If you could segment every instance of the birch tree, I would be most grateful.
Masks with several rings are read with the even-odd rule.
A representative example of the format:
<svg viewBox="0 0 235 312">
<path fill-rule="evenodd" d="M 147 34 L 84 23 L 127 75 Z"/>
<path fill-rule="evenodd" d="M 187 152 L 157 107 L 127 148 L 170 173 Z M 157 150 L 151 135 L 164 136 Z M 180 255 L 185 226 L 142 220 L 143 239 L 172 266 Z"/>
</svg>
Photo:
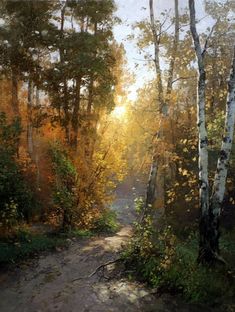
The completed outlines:
<svg viewBox="0 0 235 312">
<path fill-rule="evenodd" d="M 168 73 L 168 79 L 166 91 L 164 97 L 164 90 L 162 78 L 162 72 L 160 64 L 160 44 L 162 32 L 161 28 L 157 33 L 153 4 L 153 0 L 149 0 L 150 18 L 151 31 L 152 31 L 154 47 L 154 61 L 157 79 L 158 101 L 160 109 L 159 109 L 162 119 L 166 119 L 168 116 L 169 103 L 172 90 L 172 85 L 174 73 L 175 61 L 177 53 L 179 38 L 179 17 L 178 0 L 175 0 L 175 24 L 174 37 L 172 49 L 172 53 Z M 164 160 L 160 159 L 157 154 L 157 151 L 155 150 L 153 155 L 152 160 L 146 194 L 145 210 L 144 213 L 146 213 L 149 207 L 152 207 L 157 199 L 161 195 L 157 193 L 157 188 L 162 189 L 162 197 L 164 197 L 164 180 L 163 173 L 159 171 L 161 171 L 161 167 L 163 166 Z M 164 133 L 160 130 L 156 136 L 156 140 L 160 138 L 164 140 Z M 164 205 L 164 199 L 163 201 L 163 207 Z"/>
<path fill-rule="evenodd" d="M 224 133 L 219 157 L 218 158 L 216 171 L 214 181 L 210 203 L 210 221 L 211 231 L 207 231 L 205 234 L 208 238 L 213 255 L 214 253 L 218 258 L 219 250 L 219 221 L 221 213 L 221 206 L 224 198 L 226 182 L 228 168 L 230 156 L 232 148 L 232 144 L 234 131 L 235 115 L 235 44 L 234 49 L 232 65 L 230 76 L 228 83 L 228 90 L 226 108 L 225 124 L 224 129 Z M 202 244 L 199 257 L 203 256 L 206 251 Z M 211 256 L 209 251 L 209 261 Z"/>
<path fill-rule="evenodd" d="M 208 143 L 206 126 L 205 105 L 206 73 L 204 63 L 204 59 L 207 47 L 207 39 L 203 50 L 202 48 L 196 26 L 196 21 L 195 4 L 194 0 L 189 0 L 190 20 L 190 28 L 194 44 L 197 59 L 199 80 L 198 78 L 197 103 L 197 121 L 199 141 L 198 150 L 199 148 L 199 189 L 200 222 L 199 233 L 200 231 L 199 247 L 199 255 L 198 260 L 201 262 L 211 263 L 217 260 L 221 260 L 219 253 L 219 219 L 221 212 L 221 205 L 224 198 L 228 164 L 231 151 L 234 127 L 235 107 L 235 54 L 234 54 L 229 82 L 228 83 L 228 90 L 225 123 L 224 134 L 220 154 L 218 160 L 211 198 L 209 193 L 208 170 Z"/>
</svg>

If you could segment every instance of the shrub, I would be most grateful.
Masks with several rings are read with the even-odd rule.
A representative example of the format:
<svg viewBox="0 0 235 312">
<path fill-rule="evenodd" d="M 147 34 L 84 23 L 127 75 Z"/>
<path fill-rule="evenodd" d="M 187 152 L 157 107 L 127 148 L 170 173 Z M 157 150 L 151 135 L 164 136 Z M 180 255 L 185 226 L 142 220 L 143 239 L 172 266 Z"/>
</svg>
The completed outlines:
<svg viewBox="0 0 235 312">
<path fill-rule="evenodd" d="M 32 194 L 24 179 L 22 172 L 22 169 L 17 159 L 19 137 L 21 132 L 20 121 L 17 119 L 11 123 L 7 123 L 6 116 L 4 113 L 0 113 L 0 222 L 2 227 L 5 227 L 9 230 L 13 226 L 22 218 L 29 220 L 30 216 L 33 199 Z"/>
<path fill-rule="evenodd" d="M 118 226 L 116 213 L 115 212 L 110 210 L 111 209 L 106 209 L 108 210 L 103 211 L 100 215 L 94 222 L 93 227 L 92 225 L 92 230 L 98 233 L 106 232 L 107 233 L 112 233 L 116 232 L 119 226 Z"/>
<path fill-rule="evenodd" d="M 154 287 L 158 287 L 159 291 L 176 292 L 182 294 L 186 300 L 193 302 L 206 303 L 219 303 L 226 299 L 232 298 L 235 291 L 235 283 L 233 275 L 233 269 L 225 267 L 208 267 L 197 264 L 198 244 L 198 238 L 196 234 L 190 234 L 187 239 L 183 241 L 176 237 L 170 226 L 166 226 L 158 231 L 154 230 L 152 224 L 150 217 L 146 217 L 144 224 L 136 224 L 135 229 L 135 234 L 128 247 L 124 250 L 123 255 L 127 268 L 133 270 L 136 277 Z M 223 235 L 221 242 L 222 253 L 226 252 L 226 258 L 230 259 L 231 264 L 234 265 L 235 257 L 235 245 L 230 235 Z"/>
<path fill-rule="evenodd" d="M 40 234 L 32 234 L 28 231 L 24 229 L 25 230 L 19 230 L 14 238 L 9 239 L 0 241 L 0 265 L 8 264 L 17 262 L 24 259 L 39 253 L 43 251 L 52 250 L 60 246 L 66 246 L 67 244 L 65 238 L 58 236 L 52 236 Z"/>
</svg>

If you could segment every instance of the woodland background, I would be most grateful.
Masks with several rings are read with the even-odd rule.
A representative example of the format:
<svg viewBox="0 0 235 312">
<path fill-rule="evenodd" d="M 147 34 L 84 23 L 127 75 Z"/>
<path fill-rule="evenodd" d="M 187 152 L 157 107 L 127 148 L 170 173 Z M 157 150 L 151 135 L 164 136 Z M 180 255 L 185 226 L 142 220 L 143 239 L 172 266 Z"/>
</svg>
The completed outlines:
<svg viewBox="0 0 235 312">
<path fill-rule="evenodd" d="M 136 267 L 137 276 L 153 285 L 166 283 L 168 288 L 183 290 L 188 298 L 204 300 L 209 281 L 217 280 L 216 289 L 211 290 L 212 297 L 226 293 L 230 299 L 234 290 L 234 276 L 230 268 L 211 274 L 196 265 L 199 212 L 198 169 L 197 91 L 197 65 L 190 26 L 189 9 L 182 10 L 175 0 L 170 11 L 164 11 L 132 25 L 133 33 L 127 39 L 135 43 L 141 58 L 135 65 L 144 62 L 145 71 L 156 72 L 152 80 L 144 81 L 134 101 L 128 97 L 129 88 L 138 77 L 127 69 L 127 62 L 123 44 L 118 44 L 113 35 L 113 26 L 123 22 L 115 15 L 116 5 L 112 0 L 94 1 L 90 0 L 46 1 L 2 1 L 0 3 L 0 152 L 0 231 L 3 249 L 2 264 L 12 259 L 12 249 L 6 259 L 6 241 L 18 243 L 19 239 L 27 237 L 33 224 L 46 224 L 63 232 L 116 230 L 115 215 L 109 209 L 115 195 L 115 189 L 127 180 L 135 188 L 140 188 L 144 199 L 136 199 L 137 210 L 146 221 L 136 224 L 136 239 L 125 253 L 128 265 Z M 206 75 L 206 105 L 209 163 L 209 185 L 212 186 L 224 125 L 228 78 L 230 73 L 235 38 L 234 1 L 217 2 L 205 0 L 205 13 L 214 21 L 199 37 L 206 48 L 204 60 Z M 225 249 L 225 259 L 232 263 L 234 258 L 235 178 L 234 144 L 230 159 L 225 197 L 222 206 L 221 227 L 224 239 L 221 246 Z M 148 183 L 149 170 L 158 161 L 153 194 Z M 188 285 L 182 284 L 188 277 L 192 277 Z M 194 283 L 203 287 L 200 294 Z M 183 271 L 184 260 L 189 271 Z M 182 272 L 179 277 L 175 271 Z"/>
</svg>

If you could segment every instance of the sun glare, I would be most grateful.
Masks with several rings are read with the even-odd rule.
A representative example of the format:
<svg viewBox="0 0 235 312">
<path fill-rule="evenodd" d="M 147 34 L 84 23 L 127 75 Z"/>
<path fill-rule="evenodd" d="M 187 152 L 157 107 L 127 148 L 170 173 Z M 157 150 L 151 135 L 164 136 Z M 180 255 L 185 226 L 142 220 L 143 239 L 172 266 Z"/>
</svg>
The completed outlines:
<svg viewBox="0 0 235 312">
<path fill-rule="evenodd" d="M 125 115 L 126 111 L 126 107 L 122 106 L 116 106 L 112 113 L 113 116 L 119 119 L 120 119 Z"/>
</svg>

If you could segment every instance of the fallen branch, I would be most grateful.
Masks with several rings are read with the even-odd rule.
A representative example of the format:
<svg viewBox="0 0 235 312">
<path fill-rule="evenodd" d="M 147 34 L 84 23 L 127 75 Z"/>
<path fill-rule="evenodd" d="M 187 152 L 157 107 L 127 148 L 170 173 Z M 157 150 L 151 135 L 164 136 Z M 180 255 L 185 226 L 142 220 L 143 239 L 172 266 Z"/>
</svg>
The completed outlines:
<svg viewBox="0 0 235 312">
<path fill-rule="evenodd" d="M 117 262 L 123 261 L 123 259 L 121 258 L 117 258 L 117 259 L 110 261 L 107 262 L 98 266 L 92 273 L 87 276 L 83 277 L 79 277 L 75 279 L 74 279 L 70 282 L 74 282 L 78 280 L 87 279 L 93 277 L 99 270 L 103 269 L 108 266 Z"/>
<path fill-rule="evenodd" d="M 94 272 L 91 273 L 88 277 L 90 278 L 96 274 L 99 270 L 105 267 L 115 263 L 124 260 L 121 258 L 117 258 L 117 259 L 110 261 L 107 262 L 97 267 Z"/>
</svg>

